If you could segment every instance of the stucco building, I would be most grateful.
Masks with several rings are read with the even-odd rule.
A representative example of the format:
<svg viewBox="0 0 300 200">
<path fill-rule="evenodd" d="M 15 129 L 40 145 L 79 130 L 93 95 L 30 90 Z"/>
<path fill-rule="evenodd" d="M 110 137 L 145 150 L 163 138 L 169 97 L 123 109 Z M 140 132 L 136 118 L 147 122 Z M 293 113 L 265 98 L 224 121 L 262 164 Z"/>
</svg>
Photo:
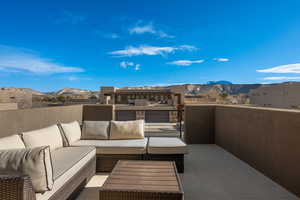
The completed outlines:
<svg viewBox="0 0 300 200">
<path fill-rule="evenodd" d="M 183 104 L 184 92 L 185 88 L 180 86 L 176 87 L 169 88 L 165 87 L 130 87 L 120 88 L 112 87 L 104 86 L 106 87 L 101 87 L 100 92 L 100 100 L 102 104 L 134 104 L 134 106 L 137 101 L 140 105 L 144 101 L 145 106 L 149 104 L 160 103 L 158 104 L 174 105 Z"/>
<path fill-rule="evenodd" d="M 280 108 L 300 108 L 300 83 L 284 83 L 282 84 L 278 84 L 264 85 L 256 89 L 250 91 L 249 95 L 250 99 L 250 103 L 259 106 L 271 107 Z"/>
<path fill-rule="evenodd" d="M 5 103 L 7 107 L 9 104 L 9 108 L 15 107 L 15 105 L 13 106 L 11 105 L 16 104 L 17 104 L 17 108 L 21 109 L 30 108 L 32 107 L 32 94 L 22 89 L 10 88 L 0 88 L 0 104 L 3 103 Z M 12 103 L 14 104 L 11 104 Z"/>
</svg>

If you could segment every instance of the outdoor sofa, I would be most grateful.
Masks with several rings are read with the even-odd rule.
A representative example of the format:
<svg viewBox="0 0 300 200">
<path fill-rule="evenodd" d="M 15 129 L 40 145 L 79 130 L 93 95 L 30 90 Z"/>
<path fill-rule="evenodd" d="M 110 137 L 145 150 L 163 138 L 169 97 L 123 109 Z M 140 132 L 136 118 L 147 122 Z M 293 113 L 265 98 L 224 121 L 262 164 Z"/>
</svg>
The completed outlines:
<svg viewBox="0 0 300 200">
<path fill-rule="evenodd" d="M 84 121 L 81 128 L 77 121 L 66 123 L 57 124 L 42 129 L 25 132 L 19 135 L 14 135 L 3 138 L 0 138 L 0 199 L 20 199 L 24 200 L 31 199 L 42 200 L 49 199 L 54 200 L 66 199 L 77 195 L 96 172 L 110 172 L 118 160 L 170 160 L 175 161 L 179 172 L 184 172 L 184 156 L 187 152 L 187 146 L 178 138 L 154 137 L 148 138 L 144 137 L 144 123 L 141 119 L 136 121 L 121 122 L 113 121 Z"/>
</svg>

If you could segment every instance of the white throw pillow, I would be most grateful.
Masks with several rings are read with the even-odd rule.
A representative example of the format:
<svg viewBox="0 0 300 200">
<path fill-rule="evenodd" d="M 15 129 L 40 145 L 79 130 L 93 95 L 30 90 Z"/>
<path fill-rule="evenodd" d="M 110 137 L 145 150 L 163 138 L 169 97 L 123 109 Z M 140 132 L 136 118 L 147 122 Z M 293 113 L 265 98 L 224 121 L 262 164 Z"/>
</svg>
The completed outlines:
<svg viewBox="0 0 300 200">
<path fill-rule="evenodd" d="M 84 121 L 83 125 L 83 129 L 81 139 L 86 140 L 92 140 L 97 139 L 95 140 L 108 139 L 109 137 L 109 130 L 110 122 L 108 121 Z"/>
<path fill-rule="evenodd" d="M 111 121 L 110 132 L 110 139 L 140 139 L 144 138 L 144 120 L 136 120 L 134 121 Z"/>
<path fill-rule="evenodd" d="M 20 136 L 18 135 L 13 135 L 11 136 L 0 138 L 0 150 L 16 149 L 20 149 L 25 148 L 25 146 Z"/>
<path fill-rule="evenodd" d="M 28 175 L 31 179 L 34 191 L 37 193 L 40 193 L 51 190 L 53 186 L 53 170 L 49 146 L 40 147 L 23 149 L 0 150 L 0 171 L 10 174 L 10 173 L 24 175 Z"/>
<path fill-rule="evenodd" d="M 65 134 L 67 140 L 69 145 L 71 145 L 75 142 L 79 140 L 80 140 L 81 136 L 81 129 L 79 123 L 76 121 L 68 123 L 60 123 L 61 126 L 64 134 Z"/>
<path fill-rule="evenodd" d="M 31 148 L 43 146 L 50 146 L 50 150 L 52 151 L 58 148 L 64 147 L 63 146 L 63 142 L 61 134 L 59 129 L 57 125 L 53 125 L 42 129 L 35 130 L 27 132 L 24 132 L 21 134 L 25 145 L 27 148 Z"/>
</svg>

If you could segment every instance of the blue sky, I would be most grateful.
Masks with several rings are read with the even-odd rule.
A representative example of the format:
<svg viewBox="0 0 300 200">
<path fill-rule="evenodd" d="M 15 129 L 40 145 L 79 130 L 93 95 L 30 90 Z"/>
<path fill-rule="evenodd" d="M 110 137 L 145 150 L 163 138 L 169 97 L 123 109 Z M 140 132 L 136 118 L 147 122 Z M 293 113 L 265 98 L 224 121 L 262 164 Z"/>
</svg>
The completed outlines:
<svg viewBox="0 0 300 200">
<path fill-rule="evenodd" d="M 244 1 L 240 0 L 211 0 L 207 1 L 195 0 L 157 0 L 149 1 L 143 0 L 95 1 L 54 1 L 22 1 L 1 1 L 0 14 L 0 87 L 26 87 L 44 91 L 52 91 L 66 87 L 98 90 L 100 86 L 109 85 L 121 87 L 126 86 L 159 85 L 189 83 L 204 83 L 208 81 L 227 80 L 236 83 L 268 83 L 300 80 L 300 1 L 296 0 L 275 1 L 261 0 Z"/>
</svg>

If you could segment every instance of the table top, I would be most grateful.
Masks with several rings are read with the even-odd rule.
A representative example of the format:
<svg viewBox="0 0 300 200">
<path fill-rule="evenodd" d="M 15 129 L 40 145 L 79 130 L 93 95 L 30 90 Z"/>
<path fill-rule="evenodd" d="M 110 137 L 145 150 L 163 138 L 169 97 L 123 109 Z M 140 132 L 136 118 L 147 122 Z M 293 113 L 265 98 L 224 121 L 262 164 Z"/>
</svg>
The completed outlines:
<svg viewBox="0 0 300 200">
<path fill-rule="evenodd" d="M 128 191 L 134 191 L 157 192 L 179 193 L 183 193 L 181 185 L 180 179 L 177 172 L 175 163 L 170 161 L 138 161 L 120 160 L 116 165 L 113 170 L 111 174 L 108 178 L 103 185 L 100 190 Z"/>
</svg>

